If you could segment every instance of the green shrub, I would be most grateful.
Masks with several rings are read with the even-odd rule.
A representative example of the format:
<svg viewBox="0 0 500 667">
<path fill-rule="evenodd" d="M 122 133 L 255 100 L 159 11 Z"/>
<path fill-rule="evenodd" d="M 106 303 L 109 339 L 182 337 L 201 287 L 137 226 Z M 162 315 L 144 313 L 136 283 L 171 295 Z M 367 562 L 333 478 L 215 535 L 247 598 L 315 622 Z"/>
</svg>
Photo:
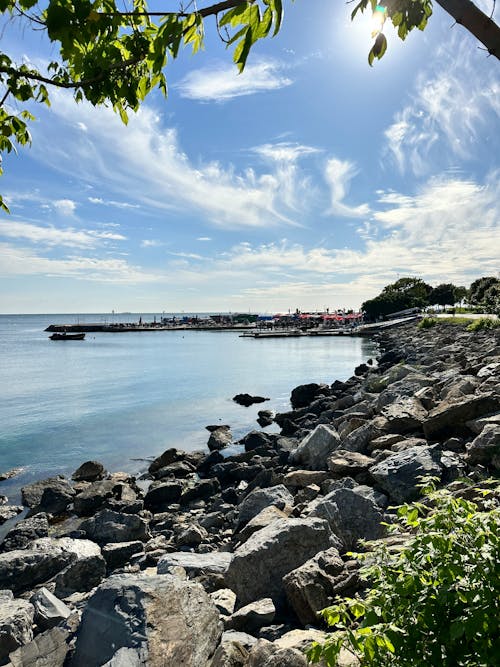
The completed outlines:
<svg viewBox="0 0 500 667">
<path fill-rule="evenodd" d="M 362 666 L 393 667 L 491 667 L 499 664 L 500 574 L 500 542 L 499 535 L 500 513 L 496 497 L 499 490 L 482 492 L 486 496 L 478 503 L 455 497 L 451 492 L 428 487 L 425 491 L 425 501 L 399 507 L 397 521 L 390 529 L 411 535 L 399 551 L 389 550 L 385 544 L 376 544 L 373 551 L 357 556 L 365 561 L 360 572 L 371 585 L 365 597 L 348 598 L 321 612 L 327 623 L 335 629 L 324 644 L 314 643 L 307 654 L 313 664 L 323 660 L 328 667 L 336 665 L 341 648 L 349 649 L 358 656 Z"/>
<path fill-rule="evenodd" d="M 477 331 L 494 329 L 500 327 L 500 319 L 485 318 L 481 318 L 474 321 L 468 325 L 467 330 L 470 331 Z"/>
<path fill-rule="evenodd" d="M 427 329 L 433 327 L 437 324 L 438 320 L 436 318 L 430 317 L 424 317 L 417 325 L 419 329 Z"/>
</svg>

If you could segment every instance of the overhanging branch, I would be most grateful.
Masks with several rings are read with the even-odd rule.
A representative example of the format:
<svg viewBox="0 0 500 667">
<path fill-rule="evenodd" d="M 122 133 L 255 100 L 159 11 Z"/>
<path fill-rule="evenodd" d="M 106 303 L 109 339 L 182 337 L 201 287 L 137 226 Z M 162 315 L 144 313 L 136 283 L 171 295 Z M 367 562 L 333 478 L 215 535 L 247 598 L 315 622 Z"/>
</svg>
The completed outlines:
<svg viewBox="0 0 500 667">
<path fill-rule="evenodd" d="M 462 25 L 480 41 L 486 48 L 490 54 L 500 59 L 500 27 L 489 17 L 485 14 L 474 4 L 469 0 L 435 0 L 441 7 L 454 18 L 456 22 Z"/>
</svg>

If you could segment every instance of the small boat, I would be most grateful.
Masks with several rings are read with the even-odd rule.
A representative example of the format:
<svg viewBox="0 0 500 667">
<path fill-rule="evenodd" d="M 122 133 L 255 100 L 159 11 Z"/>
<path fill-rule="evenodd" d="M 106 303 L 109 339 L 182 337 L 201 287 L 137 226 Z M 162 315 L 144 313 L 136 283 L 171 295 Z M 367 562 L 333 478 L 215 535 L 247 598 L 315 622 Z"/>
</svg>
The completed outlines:
<svg viewBox="0 0 500 667">
<path fill-rule="evenodd" d="M 85 338 L 85 333 L 79 333 L 69 334 L 65 332 L 61 333 L 53 333 L 49 338 L 52 340 L 84 340 Z"/>
</svg>

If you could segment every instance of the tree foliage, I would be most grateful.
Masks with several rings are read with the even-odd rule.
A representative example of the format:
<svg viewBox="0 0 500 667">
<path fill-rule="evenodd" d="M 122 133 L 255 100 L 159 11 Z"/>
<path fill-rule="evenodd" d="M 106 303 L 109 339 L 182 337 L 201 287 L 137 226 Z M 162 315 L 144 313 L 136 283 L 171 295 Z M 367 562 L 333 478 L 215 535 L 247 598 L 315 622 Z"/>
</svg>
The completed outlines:
<svg viewBox="0 0 500 667">
<path fill-rule="evenodd" d="M 430 484 L 425 490 L 425 501 L 399 507 L 396 523 L 389 527 L 392 531 L 411 535 L 400 550 L 391 550 L 384 544 L 375 545 L 374 550 L 358 556 L 365 561 L 360 573 L 371 586 L 364 597 L 347 598 L 324 610 L 323 617 L 334 630 L 324 644 L 313 644 L 308 656 L 313 663 L 323 660 L 328 667 L 333 667 L 342 648 L 349 649 L 360 657 L 362 665 L 377 667 L 420 667 L 424 665 L 439 665 L 443 667 L 486 667 L 498 664 L 500 609 L 500 553 L 498 489 L 476 490 L 484 499 L 476 501 L 466 500 L 446 490 L 437 490 Z"/>
<path fill-rule="evenodd" d="M 395 312 L 412 308 L 423 308 L 429 304 L 429 296 L 432 292 L 432 287 L 426 283 L 421 279 L 414 277 L 404 277 L 397 280 L 396 282 L 386 286 L 378 296 L 373 299 L 365 301 L 360 308 L 370 319 L 374 319 L 391 314 Z"/>
<path fill-rule="evenodd" d="M 486 312 L 500 314 L 500 279 L 493 276 L 487 276 L 475 280 L 471 285 L 469 291 L 469 303 L 480 307 Z"/>
<path fill-rule="evenodd" d="M 451 283 L 443 283 L 432 289 L 432 290 L 429 296 L 429 303 L 432 305 L 439 305 L 444 306 L 449 305 L 453 305 L 460 300 L 459 295 L 459 288 Z"/>
</svg>

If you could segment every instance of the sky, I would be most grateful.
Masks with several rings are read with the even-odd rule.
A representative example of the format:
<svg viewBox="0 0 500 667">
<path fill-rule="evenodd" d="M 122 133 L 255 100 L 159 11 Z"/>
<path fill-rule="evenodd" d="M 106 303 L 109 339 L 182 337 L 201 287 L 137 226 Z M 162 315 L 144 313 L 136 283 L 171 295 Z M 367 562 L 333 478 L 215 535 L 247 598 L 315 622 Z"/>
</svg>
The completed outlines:
<svg viewBox="0 0 500 667">
<path fill-rule="evenodd" d="M 387 28 L 388 53 L 370 69 L 366 58 L 371 45 L 369 16 L 350 22 L 351 5 L 332 0 L 286 0 L 282 32 L 254 46 L 243 74 L 239 75 L 210 18 L 206 23 L 205 50 L 193 56 L 188 48 L 167 65 L 168 99 L 155 92 L 125 126 L 111 110 L 76 102 L 65 91 L 51 91 L 52 107 L 34 109 L 37 120 L 31 124 L 32 146 L 5 157 L 0 187 L 12 214 L 0 214 L 0 313 L 150 312 L 276 312 L 355 308 L 401 276 L 419 276 L 434 286 L 445 281 L 466 286 L 482 275 L 500 275 L 500 63 L 480 49 L 481 45 L 438 6 L 425 32 L 412 32 L 404 44 Z M 33 63 L 55 57 L 39 34 L 11 24 L 2 32 L 2 50 Z M 480 0 L 481 7 L 491 12 L 490 0 Z"/>
</svg>

